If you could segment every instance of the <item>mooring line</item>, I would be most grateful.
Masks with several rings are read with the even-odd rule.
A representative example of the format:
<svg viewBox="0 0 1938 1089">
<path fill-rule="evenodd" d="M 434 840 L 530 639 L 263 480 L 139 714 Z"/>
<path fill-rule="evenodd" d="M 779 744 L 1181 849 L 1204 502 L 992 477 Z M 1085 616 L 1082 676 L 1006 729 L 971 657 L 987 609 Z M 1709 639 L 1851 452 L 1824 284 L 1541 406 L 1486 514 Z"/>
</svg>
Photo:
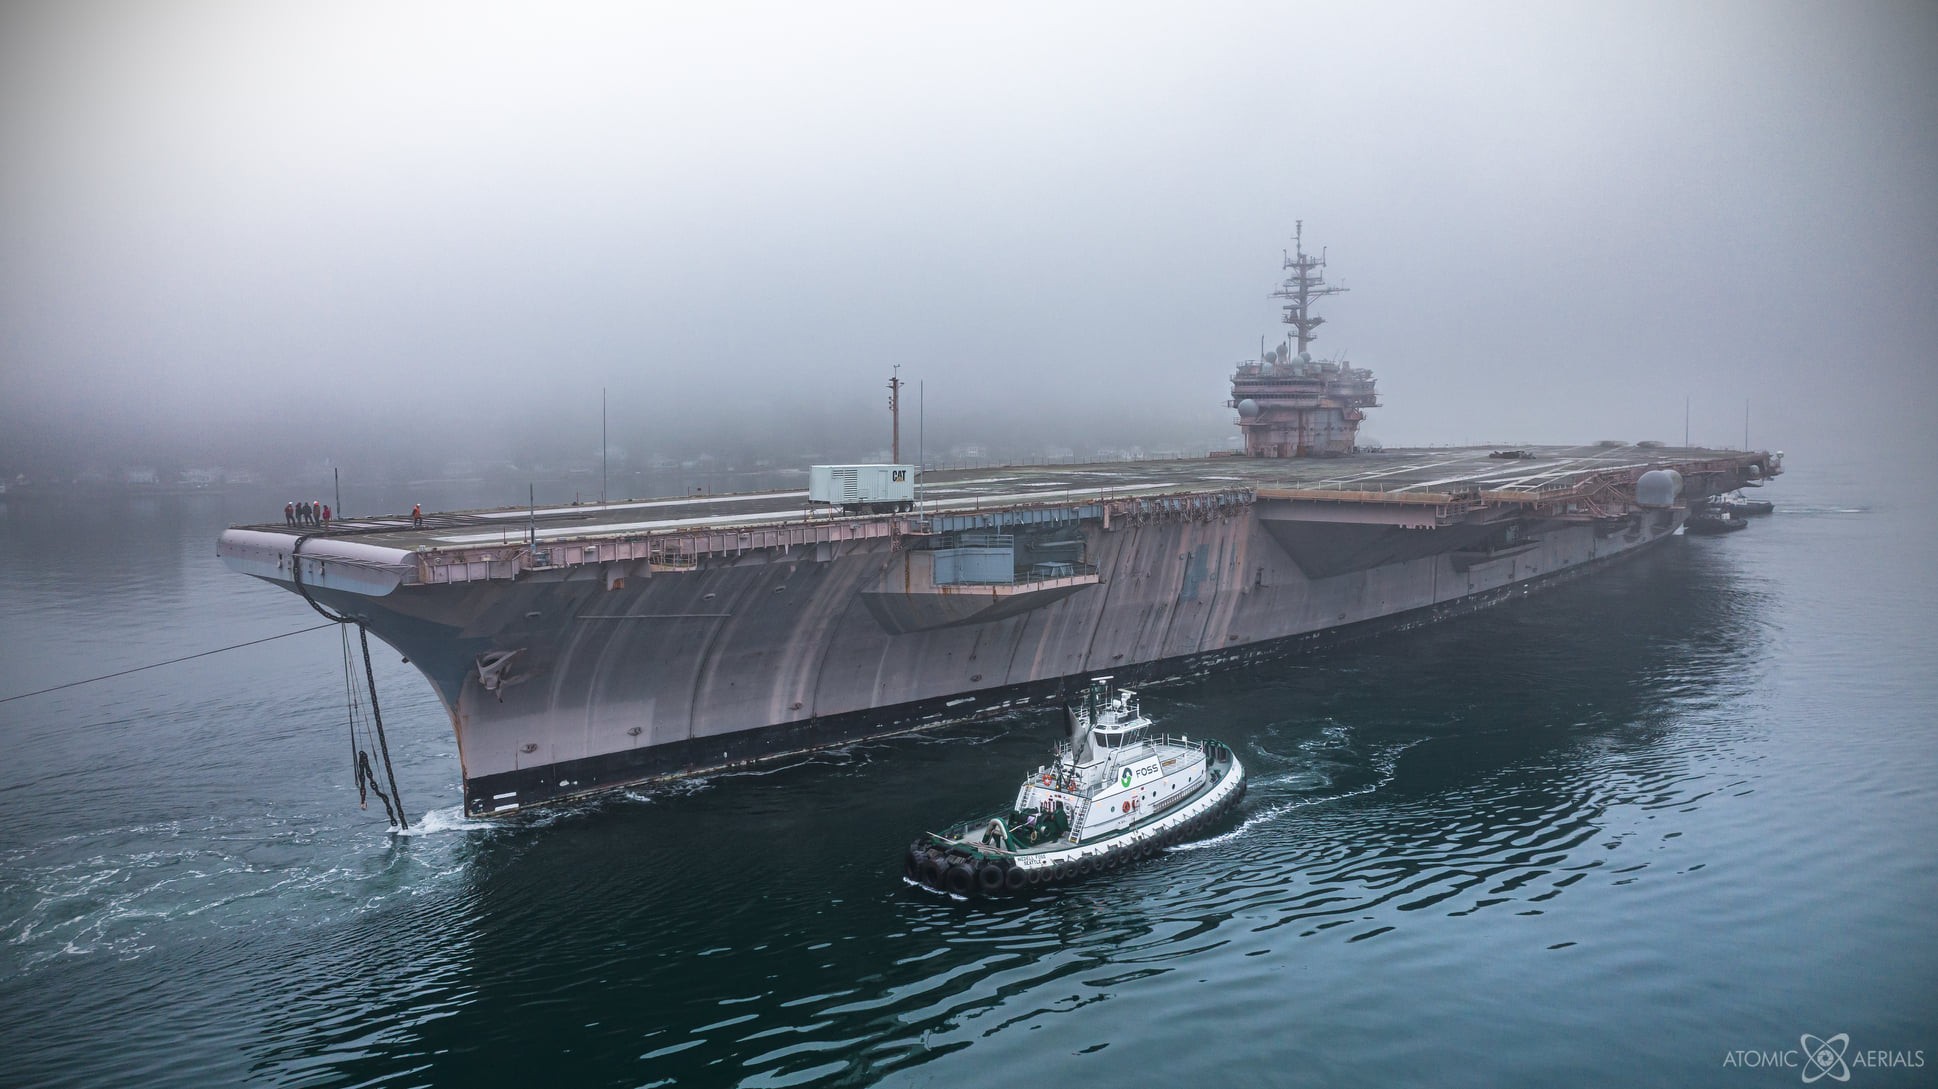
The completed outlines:
<svg viewBox="0 0 1938 1089">
<path fill-rule="evenodd" d="M 104 675 L 77 680 L 38 690 L 0 698 L 0 703 L 31 697 L 81 685 L 114 678 L 141 671 L 161 667 L 292 636 L 336 626 L 332 623 L 319 625 L 188 655 L 160 662 L 135 667 Z"/>
</svg>

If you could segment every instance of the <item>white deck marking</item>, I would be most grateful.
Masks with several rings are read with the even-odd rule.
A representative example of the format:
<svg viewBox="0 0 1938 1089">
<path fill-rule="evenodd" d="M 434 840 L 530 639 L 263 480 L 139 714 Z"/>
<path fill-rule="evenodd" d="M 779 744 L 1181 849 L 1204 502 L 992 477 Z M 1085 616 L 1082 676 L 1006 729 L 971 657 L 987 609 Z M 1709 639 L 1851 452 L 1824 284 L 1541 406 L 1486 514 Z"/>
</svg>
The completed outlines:
<svg viewBox="0 0 1938 1089">
<path fill-rule="evenodd" d="M 804 523 L 811 520 L 806 507 L 734 515 L 711 515 L 621 523 L 602 523 L 540 528 L 535 535 L 540 540 L 611 535 L 697 527 L 739 527 L 766 524 Z M 950 513 L 975 513 L 983 503 L 998 507 L 1005 505 L 1066 498 L 1072 502 L 1104 496 L 1125 496 L 1188 489 L 1188 482 L 1172 481 L 1159 483 L 1028 493 L 968 496 L 930 506 L 931 511 L 939 510 Z M 498 531 L 436 535 L 428 539 L 444 544 L 464 545 L 514 542 L 506 535 L 517 528 L 509 525 Z M 527 535 L 521 531 L 515 540 L 523 541 Z"/>
</svg>

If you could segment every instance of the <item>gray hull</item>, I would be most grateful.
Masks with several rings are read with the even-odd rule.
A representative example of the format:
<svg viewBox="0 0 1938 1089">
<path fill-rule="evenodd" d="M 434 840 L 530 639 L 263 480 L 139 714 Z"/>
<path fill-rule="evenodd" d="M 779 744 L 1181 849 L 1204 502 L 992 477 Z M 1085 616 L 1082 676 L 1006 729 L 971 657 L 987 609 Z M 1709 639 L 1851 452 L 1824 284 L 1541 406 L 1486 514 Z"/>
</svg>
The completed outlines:
<svg viewBox="0 0 1938 1089">
<path fill-rule="evenodd" d="M 1501 547 L 1497 520 L 1431 529 L 1313 519 L 1292 502 L 1249 497 L 1215 512 L 1173 509 L 1110 522 L 1072 507 L 1064 534 L 1079 535 L 1095 576 L 1004 588 L 937 588 L 923 554 L 896 537 L 750 549 L 673 568 L 639 561 L 616 577 L 610 564 L 519 571 L 514 577 L 400 586 L 374 594 L 365 573 L 303 552 L 304 591 L 319 603 L 360 620 L 424 671 L 451 715 L 463 766 L 467 813 L 487 815 L 666 775 L 685 774 L 971 715 L 1007 701 L 1054 696 L 1075 679 L 1104 672 L 1148 679 L 1231 665 L 1349 635 L 1424 622 L 1481 606 L 1649 546 L 1676 531 L 1682 510 L 1635 511 L 1621 521 L 1517 519 L 1511 547 Z M 248 543 L 224 537 L 225 556 Z"/>
</svg>

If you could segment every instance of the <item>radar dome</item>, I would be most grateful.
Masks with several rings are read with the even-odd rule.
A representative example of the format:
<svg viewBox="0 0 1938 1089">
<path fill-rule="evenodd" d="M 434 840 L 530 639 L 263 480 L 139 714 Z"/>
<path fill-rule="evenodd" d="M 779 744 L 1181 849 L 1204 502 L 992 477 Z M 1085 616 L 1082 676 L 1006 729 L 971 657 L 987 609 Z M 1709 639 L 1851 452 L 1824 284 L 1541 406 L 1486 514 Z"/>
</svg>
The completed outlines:
<svg viewBox="0 0 1938 1089">
<path fill-rule="evenodd" d="M 1260 407 L 1254 399 L 1247 398 L 1240 401 L 1236 407 L 1241 418 L 1250 419 L 1256 418 L 1260 412 Z"/>
<path fill-rule="evenodd" d="M 1301 364 L 1309 364 L 1313 361 L 1309 352 L 1300 352 L 1296 360 Z"/>
<path fill-rule="evenodd" d="M 1636 481 L 1636 501 L 1639 506 L 1658 509 L 1672 507 L 1683 486 L 1681 474 L 1674 470 L 1658 470 L 1645 471 Z"/>
</svg>

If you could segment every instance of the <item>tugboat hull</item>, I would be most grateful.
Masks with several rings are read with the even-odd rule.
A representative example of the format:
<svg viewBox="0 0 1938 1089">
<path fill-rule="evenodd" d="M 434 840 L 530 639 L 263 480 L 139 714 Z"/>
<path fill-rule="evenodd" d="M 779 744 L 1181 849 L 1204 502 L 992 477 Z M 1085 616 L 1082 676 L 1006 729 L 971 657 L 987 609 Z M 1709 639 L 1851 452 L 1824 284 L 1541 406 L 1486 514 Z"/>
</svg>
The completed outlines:
<svg viewBox="0 0 1938 1089">
<path fill-rule="evenodd" d="M 966 899 L 1019 893 L 1048 884 L 1085 877 L 1153 855 L 1174 844 L 1198 837 L 1227 817 L 1243 799 L 1247 785 L 1243 765 L 1226 745 L 1214 742 L 1215 748 L 1206 785 L 1196 794 L 1126 828 L 1101 837 L 1073 843 L 1065 840 L 1022 850 L 972 842 L 967 837 L 927 834 L 911 843 L 904 861 L 904 879 L 909 883 Z"/>
</svg>

